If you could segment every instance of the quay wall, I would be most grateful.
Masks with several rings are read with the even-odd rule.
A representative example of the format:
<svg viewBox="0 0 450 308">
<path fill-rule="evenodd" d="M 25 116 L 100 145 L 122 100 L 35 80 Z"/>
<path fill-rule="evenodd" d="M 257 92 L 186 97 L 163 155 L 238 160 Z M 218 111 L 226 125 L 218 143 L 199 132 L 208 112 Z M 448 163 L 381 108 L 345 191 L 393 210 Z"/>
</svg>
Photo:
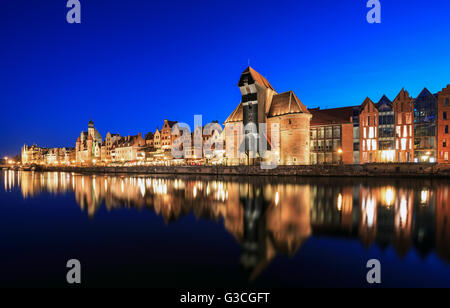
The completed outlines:
<svg viewBox="0 0 450 308">
<path fill-rule="evenodd" d="M 82 173 L 114 173 L 118 174 L 122 173 L 143 174 L 198 175 L 261 176 L 300 176 L 323 177 L 450 177 L 450 165 L 434 164 L 418 164 L 407 163 L 403 164 L 376 164 L 354 165 L 325 165 L 303 166 L 279 166 L 274 169 L 263 169 L 259 166 L 147 166 L 125 167 L 103 167 L 99 166 L 93 167 L 37 167 L 35 171 L 58 171 Z"/>
</svg>

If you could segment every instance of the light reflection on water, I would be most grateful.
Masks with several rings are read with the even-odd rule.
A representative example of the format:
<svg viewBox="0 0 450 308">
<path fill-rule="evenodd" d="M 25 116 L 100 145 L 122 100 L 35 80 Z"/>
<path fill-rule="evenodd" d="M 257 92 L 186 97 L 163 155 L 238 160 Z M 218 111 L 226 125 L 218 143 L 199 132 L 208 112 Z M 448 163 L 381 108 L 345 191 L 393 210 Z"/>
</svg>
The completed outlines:
<svg viewBox="0 0 450 308">
<path fill-rule="evenodd" d="M 121 208 L 149 209 L 162 217 L 167 224 L 193 212 L 195 216 L 216 221 L 223 220 L 226 230 L 233 235 L 243 248 L 239 263 L 250 271 L 250 280 L 256 279 L 277 254 L 296 255 L 305 241 L 314 236 L 340 237 L 357 239 L 367 248 L 377 245 L 383 248 L 391 245 L 399 256 L 405 256 L 413 247 L 424 259 L 432 250 L 445 262 L 450 261 L 450 224 L 449 181 L 439 180 L 351 179 L 314 179 L 288 178 L 284 179 L 262 178 L 235 178 L 155 177 L 132 175 L 85 175 L 60 172 L 47 173 L 3 171 L 4 191 L 8 192 L 17 187 L 25 199 L 32 198 L 44 192 L 55 194 L 73 193 L 82 212 L 95 220 L 96 214 L 103 205 L 108 211 Z"/>
</svg>

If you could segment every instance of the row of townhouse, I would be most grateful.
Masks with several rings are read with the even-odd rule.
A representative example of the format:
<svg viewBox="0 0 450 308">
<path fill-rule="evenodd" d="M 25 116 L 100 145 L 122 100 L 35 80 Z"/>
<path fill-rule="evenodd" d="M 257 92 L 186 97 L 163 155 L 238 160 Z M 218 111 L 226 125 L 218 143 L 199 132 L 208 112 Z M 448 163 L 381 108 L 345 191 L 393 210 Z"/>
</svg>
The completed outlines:
<svg viewBox="0 0 450 308">
<path fill-rule="evenodd" d="M 75 163 L 75 148 L 41 148 L 36 145 L 29 146 L 23 145 L 21 152 L 21 160 L 23 165 L 44 165 L 42 164 L 51 165 L 58 165 L 62 164 L 67 165 Z"/>
<path fill-rule="evenodd" d="M 211 136 L 215 140 L 221 140 L 221 130 L 215 130 L 208 134 L 203 134 L 207 131 L 197 130 L 180 138 L 183 132 L 175 127 L 178 122 L 174 121 L 165 120 L 161 129 L 157 128 L 155 132 L 150 132 L 143 136 L 140 132 L 138 135 L 124 136 L 108 132 L 104 141 L 91 120 L 89 123 L 87 132 L 82 132 L 77 140 L 75 149 L 76 155 L 75 164 L 81 165 L 180 165 L 188 163 L 202 164 L 216 162 L 215 157 L 204 155 L 203 148 L 203 144 L 208 141 Z M 172 148 L 177 139 L 181 141 L 178 147 L 183 156 L 177 157 L 173 156 Z M 200 144 L 200 154 L 192 149 Z M 197 136 L 201 136 L 201 142 L 195 142 Z M 192 138 L 185 138 L 188 136 Z"/>
<path fill-rule="evenodd" d="M 264 160 L 277 161 L 278 165 L 290 165 L 396 163 L 426 162 L 431 163 L 449 163 L 449 141 L 450 85 L 434 95 L 425 88 L 416 98 L 412 98 L 406 90 L 402 89 L 392 102 L 385 94 L 377 103 L 367 97 L 361 105 L 331 109 L 307 108 L 293 91 L 278 93 L 266 78 L 249 66 L 241 75 L 238 85 L 243 99 L 225 122 L 225 127 L 223 131 L 219 123 L 209 123 L 217 128 L 212 130 L 210 125 L 203 127 L 198 126 L 192 131 L 183 129 L 176 121 L 165 120 L 161 129 L 143 135 L 125 136 L 108 133 L 104 141 L 91 120 L 88 125 L 88 131 L 81 133 L 77 140 L 72 160 L 71 149 L 58 151 L 24 146 L 21 160 L 26 164 L 39 162 L 47 164 L 64 162 L 80 165 L 114 165 L 139 165 L 222 164 L 231 165 L 254 164 Z M 267 131 L 259 131 L 260 124 L 267 124 Z M 250 127 L 257 127 L 256 132 Z"/>
<path fill-rule="evenodd" d="M 241 75 L 238 85 L 242 95 L 242 100 L 225 122 L 226 132 L 233 131 L 235 138 L 227 139 L 230 150 L 235 155 L 226 163 L 233 165 L 259 163 L 247 153 L 255 152 L 251 145 L 262 138 L 267 139 L 268 145 L 277 144 L 276 151 L 266 151 L 258 149 L 253 157 L 260 160 L 271 156 L 278 160 L 279 165 L 339 164 L 400 163 L 426 162 L 431 163 L 449 163 L 449 141 L 450 85 L 433 95 L 426 87 L 416 98 L 412 98 L 406 90 L 402 89 L 392 102 L 385 94 L 377 103 L 367 97 L 361 105 L 331 109 L 307 108 L 292 91 L 277 93 L 268 80 L 249 66 Z M 261 124 L 276 124 L 275 128 L 268 132 L 267 137 L 245 128 L 250 124 L 256 127 Z M 245 148 L 239 154 L 237 148 Z M 272 135 L 278 137 L 273 140 Z"/>
<path fill-rule="evenodd" d="M 313 116 L 310 123 L 310 146 L 311 164 L 351 164 L 384 163 L 394 162 L 399 163 L 425 162 L 434 163 L 449 163 L 449 156 L 450 148 L 448 144 L 450 140 L 449 130 L 450 98 L 450 85 L 433 95 L 426 87 L 415 99 L 403 88 L 392 102 L 385 94 L 377 103 L 368 98 L 359 106 L 320 110 L 320 108 L 314 109 L 309 109 Z"/>
</svg>

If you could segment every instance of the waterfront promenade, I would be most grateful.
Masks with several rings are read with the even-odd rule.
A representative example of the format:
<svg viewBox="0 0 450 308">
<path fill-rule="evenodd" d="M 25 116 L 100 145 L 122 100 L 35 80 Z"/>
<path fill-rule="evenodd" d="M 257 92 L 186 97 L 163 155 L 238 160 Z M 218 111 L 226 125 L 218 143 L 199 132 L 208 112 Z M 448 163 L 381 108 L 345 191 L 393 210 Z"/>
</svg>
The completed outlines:
<svg viewBox="0 0 450 308">
<path fill-rule="evenodd" d="M 342 177 L 450 177 L 450 165 L 434 164 L 423 164 L 406 163 L 402 164 L 376 164 L 354 165 L 324 165 L 302 166 L 279 166 L 274 169 L 263 169 L 259 166 L 147 166 L 125 167 L 73 167 L 39 166 L 33 170 L 40 171 L 57 171 L 83 173 L 121 173 L 144 174 L 175 174 L 210 175 L 253 176 L 299 176 Z"/>
</svg>

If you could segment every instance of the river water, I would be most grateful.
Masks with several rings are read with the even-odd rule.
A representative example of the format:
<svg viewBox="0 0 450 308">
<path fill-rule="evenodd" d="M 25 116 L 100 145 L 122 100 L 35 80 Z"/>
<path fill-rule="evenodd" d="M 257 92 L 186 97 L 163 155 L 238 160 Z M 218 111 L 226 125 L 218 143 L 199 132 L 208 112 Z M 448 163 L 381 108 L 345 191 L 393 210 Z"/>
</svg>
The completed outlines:
<svg viewBox="0 0 450 308">
<path fill-rule="evenodd" d="M 450 287 L 450 180 L 413 179 L 228 177 L 109 175 L 86 175 L 60 172 L 40 173 L 2 170 L 0 181 L 0 285 L 5 286 L 66 286 L 67 261 L 72 258 L 81 261 L 82 285 L 87 287 L 110 286 L 175 287 L 374 287 L 366 282 L 368 260 L 375 259 L 381 261 L 381 287 Z"/>
</svg>

